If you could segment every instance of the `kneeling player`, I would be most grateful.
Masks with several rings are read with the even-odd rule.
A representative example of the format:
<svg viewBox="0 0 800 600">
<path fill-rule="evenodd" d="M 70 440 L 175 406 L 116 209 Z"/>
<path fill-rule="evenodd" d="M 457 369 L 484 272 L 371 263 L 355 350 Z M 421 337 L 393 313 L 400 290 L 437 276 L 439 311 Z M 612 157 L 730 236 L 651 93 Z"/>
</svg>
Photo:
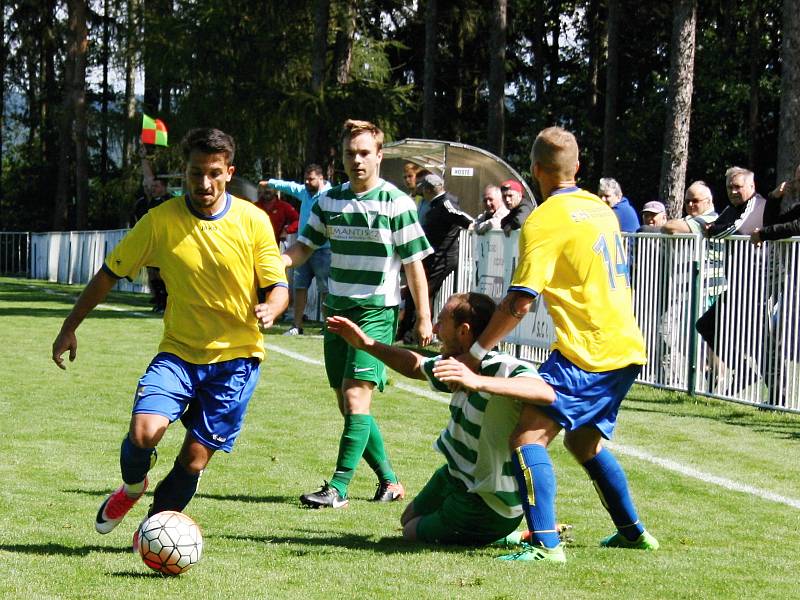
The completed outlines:
<svg viewBox="0 0 800 600">
<path fill-rule="evenodd" d="M 435 443 L 435 448 L 445 456 L 447 463 L 438 469 L 401 517 L 404 538 L 410 541 L 469 544 L 488 544 L 515 531 L 523 516 L 516 482 L 512 474 L 508 437 L 517 425 L 523 404 L 549 405 L 555 398 L 552 388 L 541 379 L 533 366 L 506 354 L 492 352 L 483 357 L 477 374 L 450 357 L 467 351 L 488 323 L 495 309 L 495 301 L 481 293 L 464 293 L 451 296 L 439 315 L 434 329 L 442 344 L 442 355 L 428 358 L 408 350 L 380 343 L 367 336 L 358 326 L 342 316 L 327 319 L 328 331 L 340 335 L 352 346 L 373 355 L 392 368 L 409 377 L 426 380 L 438 391 L 448 392 L 455 388 L 450 401 L 451 419 Z"/>
</svg>

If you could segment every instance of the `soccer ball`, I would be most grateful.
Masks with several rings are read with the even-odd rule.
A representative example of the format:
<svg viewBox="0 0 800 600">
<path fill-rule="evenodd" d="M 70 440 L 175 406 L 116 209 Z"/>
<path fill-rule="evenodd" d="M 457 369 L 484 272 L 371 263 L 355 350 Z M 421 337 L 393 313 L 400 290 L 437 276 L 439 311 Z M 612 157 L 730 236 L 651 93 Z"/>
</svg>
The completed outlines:
<svg viewBox="0 0 800 600">
<path fill-rule="evenodd" d="M 143 521 L 138 530 L 138 551 L 144 563 L 152 569 L 166 575 L 178 575 L 186 571 L 199 561 L 202 553 L 203 543 L 202 535 L 198 526 L 191 518 L 182 513 L 174 511 L 164 511 L 154 515 Z"/>
</svg>

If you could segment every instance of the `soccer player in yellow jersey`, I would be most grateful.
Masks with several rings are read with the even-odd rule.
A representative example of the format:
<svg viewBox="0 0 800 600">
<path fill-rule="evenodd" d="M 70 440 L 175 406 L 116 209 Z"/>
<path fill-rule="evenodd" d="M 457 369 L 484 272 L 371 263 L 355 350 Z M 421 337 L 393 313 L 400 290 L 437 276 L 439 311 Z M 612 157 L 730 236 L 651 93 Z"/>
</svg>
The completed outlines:
<svg viewBox="0 0 800 600">
<path fill-rule="evenodd" d="M 556 339 L 551 354 L 539 369 L 541 377 L 555 389 L 556 399 L 550 406 L 524 405 L 518 426 L 511 438 L 512 458 L 530 535 L 521 551 L 501 558 L 505 560 L 546 560 L 564 562 L 566 558 L 557 531 L 554 506 L 556 482 L 547 447 L 564 428 L 566 447 L 588 474 L 618 530 L 601 542 L 601 546 L 647 549 L 656 549 L 659 543 L 640 524 L 623 469 L 601 442 L 612 437 L 620 404 L 646 361 L 644 341 L 633 316 L 626 253 L 615 214 L 598 197 L 576 187 L 575 178 L 579 165 L 576 137 L 562 128 L 551 127 L 539 132 L 531 150 L 531 171 L 545 201 L 523 224 L 520 240 L 520 260 L 505 298 L 488 326 L 462 360 L 474 367 L 526 314 L 537 297 L 542 296 L 555 325 Z"/>
<path fill-rule="evenodd" d="M 233 174 L 234 140 L 218 129 L 194 129 L 182 140 L 186 164 L 186 195 L 170 199 L 147 213 L 114 249 L 81 294 L 53 344 L 52 358 L 59 367 L 65 368 L 63 354 L 68 351 L 70 362 L 77 356 L 76 329 L 93 308 L 104 299 L 120 277 L 135 277 L 143 266 L 157 266 L 170 293 L 164 317 L 164 332 L 159 351 L 138 383 L 129 429 L 121 445 L 120 461 L 123 484 L 102 502 L 94 522 L 97 532 L 105 534 L 114 529 L 148 487 L 147 473 L 156 460 L 156 447 L 169 425 L 182 415 L 191 402 L 192 408 L 183 418 L 187 428 L 182 448 L 171 470 L 155 489 L 149 515 L 166 510 L 182 511 L 196 491 L 200 475 L 216 450 L 231 451 L 259 376 L 260 361 L 265 357 L 261 329 L 269 327 L 288 305 L 288 285 L 273 230 L 266 214 L 255 206 L 226 192 L 226 186 Z M 266 301 L 258 303 L 258 289 L 266 290 Z"/>
</svg>

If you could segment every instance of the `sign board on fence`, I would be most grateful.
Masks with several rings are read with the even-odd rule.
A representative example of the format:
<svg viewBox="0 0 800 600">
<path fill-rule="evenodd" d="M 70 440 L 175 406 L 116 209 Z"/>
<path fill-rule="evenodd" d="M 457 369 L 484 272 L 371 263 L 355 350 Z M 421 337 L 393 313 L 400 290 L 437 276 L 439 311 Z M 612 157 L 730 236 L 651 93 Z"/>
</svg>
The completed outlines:
<svg viewBox="0 0 800 600">
<path fill-rule="evenodd" d="M 476 291 L 487 294 L 498 302 L 504 297 L 516 266 L 516 251 L 519 232 L 515 232 L 508 238 L 500 231 L 491 231 L 484 235 L 474 235 L 473 239 L 475 244 L 474 255 L 476 267 Z M 533 308 L 513 331 L 505 338 L 507 342 L 545 348 L 550 348 L 555 338 L 553 324 L 541 295 Z"/>
</svg>

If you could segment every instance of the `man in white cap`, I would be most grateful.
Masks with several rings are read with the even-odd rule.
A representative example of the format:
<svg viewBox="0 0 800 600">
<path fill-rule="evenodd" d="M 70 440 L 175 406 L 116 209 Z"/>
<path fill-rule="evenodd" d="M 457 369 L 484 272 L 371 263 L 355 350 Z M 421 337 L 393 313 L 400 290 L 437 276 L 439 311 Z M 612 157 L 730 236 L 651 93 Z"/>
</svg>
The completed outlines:
<svg viewBox="0 0 800 600">
<path fill-rule="evenodd" d="M 667 218 L 665 205 L 659 201 L 649 201 L 642 207 L 642 221 L 644 226 L 655 226 L 660 227 L 666 224 Z"/>
</svg>

